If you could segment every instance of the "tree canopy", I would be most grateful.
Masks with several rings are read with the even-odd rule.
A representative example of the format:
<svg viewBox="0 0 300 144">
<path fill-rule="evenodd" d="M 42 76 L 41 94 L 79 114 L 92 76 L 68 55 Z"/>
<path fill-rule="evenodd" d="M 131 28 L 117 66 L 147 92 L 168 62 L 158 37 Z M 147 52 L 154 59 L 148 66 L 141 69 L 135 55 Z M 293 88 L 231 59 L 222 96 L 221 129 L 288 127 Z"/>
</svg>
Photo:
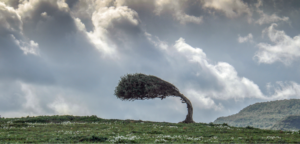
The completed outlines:
<svg viewBox="0 0 300 144">
<path fill-rule="evenodd" d="M 115 95 L 119 98 L 123 100 L 139 100 L 150 99 L 159 97 L 163 99 L 167 96 L 178 96 L 181 94 L 180 93 L 177 87 L 176 87 L 172 84 L 157 77 L 152 75 L 146 75 L 139 73 L 135 74 L 128 74 L 127 76 L 121 77 L 121 80 L 120 80 L 118 85 L 115 90 Z"/>
<path fill-rule="evenodd" d="M 179 123 L 195 123 L 193 120 L 193 109 L 192 104 L 189 99 L 179 92 L 178 88 L 177 88 L 172 84 L 157 77 L 152 75 L 146 75 L 139 73 L 137 73 L 132 75 L 131 74 L 127 74 L 127 76 L 121 77 L 121 80 L 120 80 L 118 85 L 115 90 L 115 95 L 122 100 L 139 100 L 158 98 L 164 99 L 167 96 L 171 96 L 180 97 L 182 101 L 182 103 L 187 103 L 188 115 L 187 115 L 185 120 Z"/>
</svg>

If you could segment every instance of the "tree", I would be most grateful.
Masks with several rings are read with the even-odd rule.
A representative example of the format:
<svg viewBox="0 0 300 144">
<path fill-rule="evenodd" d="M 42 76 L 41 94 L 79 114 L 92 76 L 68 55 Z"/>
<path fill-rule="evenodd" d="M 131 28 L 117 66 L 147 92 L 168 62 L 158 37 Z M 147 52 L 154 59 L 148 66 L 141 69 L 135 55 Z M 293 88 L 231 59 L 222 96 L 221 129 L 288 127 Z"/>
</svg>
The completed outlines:
<svg viewBox="0 0 300 144">
<path fill-rule="evenodd" d="M 115 94 L 119 99 L 124 100 L 139 100 L 158 98 L 164 99 L 167 96 L 171 96 L 180 97 L 182 102 L 183 103 L 187 103 L 188 114 L 187 115 L 185 120 L 179 123 L 195 123 L 193 120 L 193 109 L 192 104 L 189 99 L 179 92 L 179 90 L 172 84 L 157 77 L 150 75 L 146 75 L 139 73 L 137 73 L 132 75 L 131 74 L 127 74 L 127 76 L 121 77 L 121 80 L 120 80 L 118 85 L 115 90 Z"/>
</svg>

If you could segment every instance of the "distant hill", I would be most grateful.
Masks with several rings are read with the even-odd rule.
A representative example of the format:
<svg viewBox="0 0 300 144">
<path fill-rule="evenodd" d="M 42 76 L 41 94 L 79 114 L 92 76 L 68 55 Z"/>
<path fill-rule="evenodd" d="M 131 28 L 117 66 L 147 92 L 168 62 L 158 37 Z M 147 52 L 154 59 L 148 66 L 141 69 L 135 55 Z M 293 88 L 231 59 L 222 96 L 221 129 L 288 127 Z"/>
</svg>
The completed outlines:
<svg viewBox="0 0 300 144">
<path fill-rule="evenodd" d="M 225 117 L 221 117 L 217 118 L 214 122 L 215 124 L 219 124 L 226 123 L 231 126 L 242 127 L 251 126 L 257 128 L 265 129 L 269 129 L 278 121 L 288 116 L 293 115 L 300 115 L 300 99 L 291 99 L 287 100 L 279 100 L 275 101 L 267 102 L 256 103 L 245 108 L 240 111 L 239 113 Z"/>
<path fill-rule="evenodd" d="M 300 130 L 300 115 L 290 115 L 292 116 L 288 116 L 280 120 L 273 125 L 270 129 L 273 130 Z"/>
</svg>

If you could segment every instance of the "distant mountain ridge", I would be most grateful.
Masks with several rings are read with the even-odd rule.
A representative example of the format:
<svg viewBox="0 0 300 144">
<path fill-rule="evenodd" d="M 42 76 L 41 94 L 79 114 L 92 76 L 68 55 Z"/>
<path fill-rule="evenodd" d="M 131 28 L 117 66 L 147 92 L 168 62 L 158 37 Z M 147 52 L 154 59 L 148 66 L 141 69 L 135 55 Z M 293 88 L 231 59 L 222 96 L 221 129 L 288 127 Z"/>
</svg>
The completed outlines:
<svg viewBox="0 0 300 144">
<path fill-rule="evenodd" d="M 270 129 L 273 130 L 285 130 L 283 131 L 288 130 L 300 130 L 300 115 L 290 115 L 292 116 L 288 116 L 280 120 L 273 125 Z"/>
<path fill-rule="evenodd" d="M 226 123 L 231 126 L 243 127 L 250 126 L 257 128 L 266 129 L 270 129 L 275 123 L 288 116 L 295 115 L 300 115 L 300 99 L 291 99 L 287 100 L 281 100 L 266 102 L 256 103 L 252 105 L 248 106 L 240 111 L 239 113 L 225 117 L 221 117 L 217 118 L 214 122 L 215 124 L 219 124 Z"/>
</svg>

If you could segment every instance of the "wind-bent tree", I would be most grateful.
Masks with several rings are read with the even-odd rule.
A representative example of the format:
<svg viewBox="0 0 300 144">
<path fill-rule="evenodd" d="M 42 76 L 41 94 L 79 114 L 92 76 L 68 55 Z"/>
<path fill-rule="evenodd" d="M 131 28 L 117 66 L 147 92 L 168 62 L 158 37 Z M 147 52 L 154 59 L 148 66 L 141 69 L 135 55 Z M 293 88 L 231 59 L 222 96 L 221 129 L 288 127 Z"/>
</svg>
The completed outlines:
<svg viewBox="0 0 300 144">
<path fill-rule="evenodd" d="M 170 96 L 181 97 L 182 103 L 187 103 L 188 113 L 185 120 L 179 123 L 195 123 L 193 120 L 193 109 L 192 104 L 189 99 L 179 92 L 179 90 L 172 84 L 157 77 L 150 75 L 146 75 L 139 73 L 133 75 L 129 74 L 121 78 L 118 85 L 115 90 L 115 95 L 123 101 L 124 100 L 139 100 L 158 98 L 164 99 L 166 96 Z"/>
</svg>

